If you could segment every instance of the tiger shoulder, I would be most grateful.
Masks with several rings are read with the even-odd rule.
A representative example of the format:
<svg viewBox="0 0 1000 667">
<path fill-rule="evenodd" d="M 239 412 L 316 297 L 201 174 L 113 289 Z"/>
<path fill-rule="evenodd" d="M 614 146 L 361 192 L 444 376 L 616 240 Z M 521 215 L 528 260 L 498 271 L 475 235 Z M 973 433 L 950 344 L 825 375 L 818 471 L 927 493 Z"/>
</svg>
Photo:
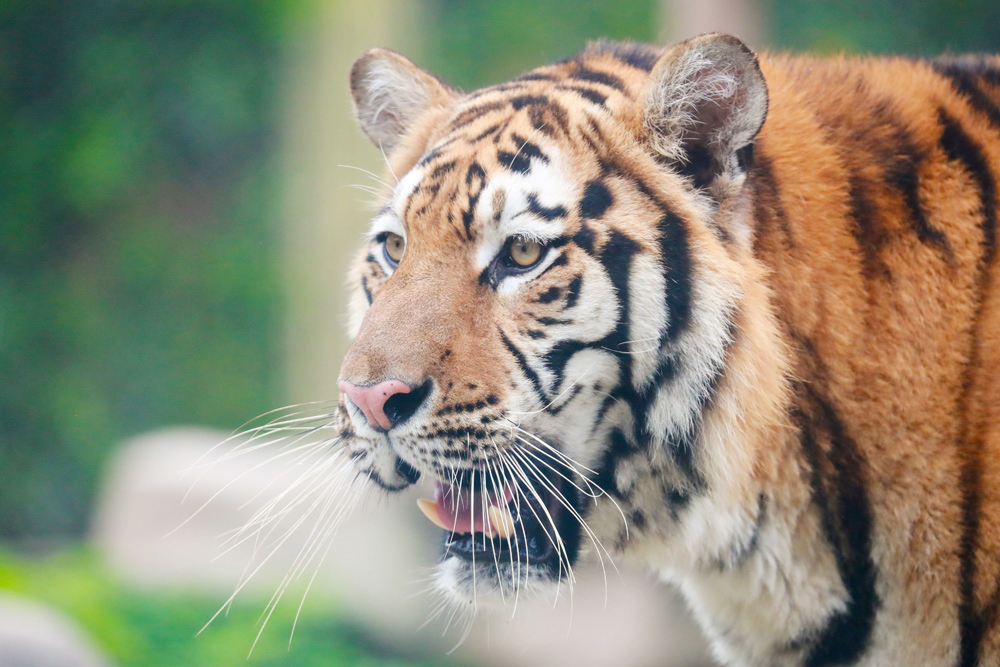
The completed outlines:
<svg viewBox="0 0 1000 667">
<path fill-rule="evenodd" d="M 1000 665 L 1000 271 L 997 258 L 997 177 L 1000 172 L 1000 58 L 974 55 L 932 60 L 755 54 L 736 38 L 712 33 L 666 49 L 603 41 L 566 60 L 472 93 L 460 92 L 392 51 L 374 49 L 356 61 L 350 79 L 358 122 L 389 161 L 385 199 L 352 272 L 354 341 L 340 371 L 339 435 L 357 470 L 388 494 L 427 479 L 438 493 L 421 508 L 444 531 L 435 585 L 458 606 L 511 603 L 511 592 L 565 587 L 579 558 L 637 560 L 681 588 L 722 663 L 736 665 Z"/>
</svg>

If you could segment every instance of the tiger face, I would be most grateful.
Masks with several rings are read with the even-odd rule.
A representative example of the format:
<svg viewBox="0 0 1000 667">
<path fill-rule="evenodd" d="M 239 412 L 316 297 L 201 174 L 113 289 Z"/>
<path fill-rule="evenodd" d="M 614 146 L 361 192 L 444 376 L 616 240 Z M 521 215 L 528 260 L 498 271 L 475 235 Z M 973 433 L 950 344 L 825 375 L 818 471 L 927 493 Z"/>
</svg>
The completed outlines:
<svg viewBox="0 0 1000 667">
<path fill-rule="evenodd" d="M 339 376 L 342 434 L 357 468 L 386 491 L 398 491 L 422 477 L 435 483 L 435 501 L 422 501 L 422 511 L 445 531 L 437 584 L 457 601 L 500 599 L 509 590 L 554 588 L 572 579 L 572 567 L 585 550 L 604 558 L 639 550 L 678 530 L 678 509 L 740 463 L 739 452 L 720 468 L 694 454 L 707 428 L 706 413 L 722 382 L 749 277 L 738 256 L 748 245 L 739 196 L 755 137 L 766 114 L 767 92 L 752 52 L 732 37 L 706 36 L 664 52 L 639 46 L 597 45 L 573 59 L 469 95 L 458 93 L 393 52 L 375 49 L 357 61 L 350 76 L 357 115 L 364 131 L 388 156 L 393 185 L 370 227 L 368 246 L 354 269 L 354 339 Z"/>
</svg>

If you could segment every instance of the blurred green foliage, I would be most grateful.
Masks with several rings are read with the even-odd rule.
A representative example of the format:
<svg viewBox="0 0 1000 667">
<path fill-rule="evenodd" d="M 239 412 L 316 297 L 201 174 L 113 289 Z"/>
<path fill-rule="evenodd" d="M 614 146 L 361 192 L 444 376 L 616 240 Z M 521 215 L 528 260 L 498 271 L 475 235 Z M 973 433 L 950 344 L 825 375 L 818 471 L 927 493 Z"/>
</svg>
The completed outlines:
<svg viewBox="0 0 1000 667">
<path fill-rule="evenodd" d="M 280 306 L 276 244 L 275 111 L 284 19 L 297 5 L 263 0 L 242 3 L 207 0 L 142 3 L 108 0 L 14 0 L 0 4 L 0 216 L 0 438 L 3 480 L 0 486 L 0 537 L 17 538 L 78 534 L 84 529 L 99 469 L 110 448 L 123 437 L 159 425 L 192 422 L 230 427 L 275 405 L 280 382 L 277 318 Z"/>
<path fill-rule="evenodd" d="M 658 28 L 657 0 L 622 2 L 611 0 L 575 0 L 571 3 L 558 0 L 507 0 L 503 2 L 468 2 L 464 0 L 430 0 L 426 6 L 431 15 L 432 36 L 427 41 L 427 66 L 452 84 L 467 89 L 501 82 L 530 69 L 568 57 L 583 48 L 588 41 L 601 38 L 647 42 L 655 41 Z"/>
<path fill-rule="evenodd" d="M 828 53 L 848 52 L 932 56 L 950 52 L 1000 52 L 1000 3 L 995 0 L 924 0 L 920 2 L 901 0 L 839 0 L 835 2 L 823 2 L 816 0 L 762 0 L 770 41 L 776 47 L 789 50 Z"/>
<path fill-rule="evenodd" d="M 318 609 L 323 605 L 306 604 L 296 624 L 297 604 L 279 604 L 248 659 L 247 655 L 258 633 L 264 601 L 242 595 L 227 614 L 218 616 L 201 634 L 197 633 L 218 608 L 220 601 L 207 596 L 181 593 L 140 593 L 118 583 L 89 551 L 73 550 L 42 560 L 28 560 L 0 551 L 0 589 L 48 604 L 74 619 L 113 661 L 125 667 L 133 665 L 142 667 L 280 665 L 328 667 L 336 664 L 367 667 L 424 664 L 413 660 L 378 654 L 376 645 L 363 641 L 363 634 L 331 616 L 329 609 Z"/>
</svg>

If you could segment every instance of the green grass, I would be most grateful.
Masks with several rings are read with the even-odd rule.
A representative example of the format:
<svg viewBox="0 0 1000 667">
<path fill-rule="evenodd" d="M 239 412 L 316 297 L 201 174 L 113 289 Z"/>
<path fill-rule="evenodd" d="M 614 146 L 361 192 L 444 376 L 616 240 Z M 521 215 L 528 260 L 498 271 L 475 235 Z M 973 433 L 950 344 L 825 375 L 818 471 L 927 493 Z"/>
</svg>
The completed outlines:
<svg viewBox="0 0 1000 667">
<path fill-rule="evenodd" d="M 136 591 L 116 580 L 93 552 L 80 548 L 42 559 L 21 557 L 0 549 L 0 588 L 55 607 L 74 619 L 114 661 L 123 666 L 161 667 L 182 665 L 186 667 L 266 665 L 324 666 L 432 665 L 380 653 L 377 646 L 365 643 L 358 632 L 328 609 L 304 609 L 288 646 L 297 606 L 295 602 L 279 605 L 248 659 L 247 655 L 260 627 L 259 620 L 266 601 L 255 598 L 237 601 L 226 616 L 221 616 L 199 635 L 198 631 L 215 612 L 220 602 L 219 598 L 188 593 L 153 593 Z"/>
</svg>

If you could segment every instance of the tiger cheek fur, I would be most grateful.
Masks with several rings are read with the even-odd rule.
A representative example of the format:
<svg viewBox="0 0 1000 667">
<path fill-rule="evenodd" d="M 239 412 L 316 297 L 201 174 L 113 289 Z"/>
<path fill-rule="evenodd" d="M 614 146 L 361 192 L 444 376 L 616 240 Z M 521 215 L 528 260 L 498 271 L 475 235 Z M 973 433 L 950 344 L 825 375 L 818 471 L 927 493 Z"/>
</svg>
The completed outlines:
<svg viewBox="0 0 1000 667">
<path fill-rule="evenodd" d="M 390 50 L 368 51 L 352 68 L 351 85 L 360 127 L 389 155 L 391 187 L 352 275 L 352 347 L 342 365 L 341 427 L 357 469 L 387 491 L 401 489 L 422 475 L 436 483 L 437 497 L 421 506 L 430 519 L 447 529 L 437 585 L 458 604 L 509 600 L 508 592 L 557 590 L 580 556 L 638 559 L 681 588 L 723 663 L 738 665 L 993 664 L 1000 661 L 1000 545 L 994 464 L 1000 445 L 1000 293 L 997 289 L 996 173 L 1000 170 L 1000 62 L 986 58 L 936 61 L 757 57 L 734 37 L 705 35 L 668 49 L 607 42 L 498 86 L 463 95 Z"/>
</svg>

